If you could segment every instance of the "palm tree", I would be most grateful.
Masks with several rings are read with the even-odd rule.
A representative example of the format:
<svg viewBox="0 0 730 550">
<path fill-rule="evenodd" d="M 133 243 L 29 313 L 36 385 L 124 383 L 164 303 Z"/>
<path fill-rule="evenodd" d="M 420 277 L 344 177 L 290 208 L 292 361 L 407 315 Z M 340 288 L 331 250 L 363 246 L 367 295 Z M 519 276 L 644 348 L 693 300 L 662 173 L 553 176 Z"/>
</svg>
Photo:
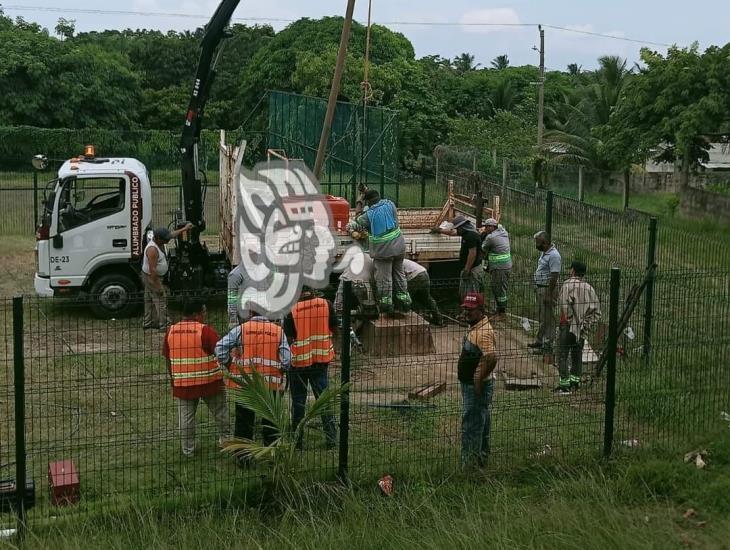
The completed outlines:
<svg viewBox="0 0 730 550">
<path fill-rule="evenodd" d="M 276 440 L 268 446 L 253 440 L 234 438 L 229 441 L 223 451 L 257 462 L 268 463 L 271 467 L 270 471 L 272 483 L 275 491 L 284 492 L 287 496 L 291 496 L 296 487 L 296 476 L 299 459 L 296 444 L 300 440 L 310 424 L 327 411 L 332 411 L 343 394 L 349 391 L 349 384 L 329 387 L 320 394 L 295 429 L 291 429 L 290 413 L 281 393 L 271 391 L 263 375 L 254 370 L 252 374 L 245 373 L 239 378 L 232 378 L 239 386 L 231 391 L 234 401 L 253 411 L 255 415 L 273 426 L 276 434 Z"/>
<path fill-rule="evenodd" d="M 556 111 L 553 128 L 546 132 L 542 153 L 548 160 L 548 164 L 572 164 L 583 165 L 599 174 L 602 189 L 610 173 L 620 167 L 614 166 L 606 152 L 598 130 L 607 124 L 612 113 L 620 102 L 624 87 L 633 70 L 627 69 L 626 60 L 616 56 L 604 56 L 599 59 L 599 69 L 595 72 L 591 83 L 572 94 L 566 95 L 563 102 Z"/>
<path fill-rule="evenodd" d="M 509 65 L 509 60 L 508 55 L 504 54 L 496 57 L 491 61 L 491 65 L 494 69 L 499 70 L 506 69 Z"/>
<path fill-rule="evenodd" d="M 567 65 L 567 68 L 569 75 L 573 76 L 577 76 L 581 74 L 582 70 L 582 66 L 575 63 L 571 63 Z"/>
<path fill-rule="evenodd" d="M 474 70 L 480 66 L 480 64 L 474 64 L 475 56 L 465 52 L 458 56 L 453 59 L 452 64 L 453 69 L 458 73 L 461 74 Z"/>
</svg>

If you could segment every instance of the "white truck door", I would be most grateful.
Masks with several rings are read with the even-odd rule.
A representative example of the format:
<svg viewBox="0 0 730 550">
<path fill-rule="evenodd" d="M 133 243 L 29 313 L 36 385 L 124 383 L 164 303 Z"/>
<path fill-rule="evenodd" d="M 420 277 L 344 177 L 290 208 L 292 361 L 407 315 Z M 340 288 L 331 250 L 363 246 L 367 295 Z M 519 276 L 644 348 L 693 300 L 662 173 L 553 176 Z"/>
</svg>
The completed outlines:
<svg viewBox="0 0 730 550">
<path fill-rule="evenodd" d="M 60 190 L 51 232 L 50 261 L 51 287 L 80 287 L 94 269 L 101 265 L 126 261 L 132 257 L 132 221 L 130 215 L 130 178 L 126 175 L 116 175 L 82 176 L 67 179 Z"/>
</svg>

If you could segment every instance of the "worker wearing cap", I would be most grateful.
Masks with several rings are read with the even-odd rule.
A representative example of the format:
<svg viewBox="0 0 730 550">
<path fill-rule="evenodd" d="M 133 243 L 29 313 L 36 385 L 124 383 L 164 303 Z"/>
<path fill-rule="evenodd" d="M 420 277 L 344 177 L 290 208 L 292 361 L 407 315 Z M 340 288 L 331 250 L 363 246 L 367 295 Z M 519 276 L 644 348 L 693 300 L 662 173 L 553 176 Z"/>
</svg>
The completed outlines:
<svg viewBox="0 0 730 550">
<path fill-rule="evenodd" d="M 230 432 L 229 419 L 222 373 L 214 354 L 218 336 L 213 328 L 205 324 L 206 306 L 200 299 L 188 298 L 183 303 L 183 319 L 169 328 L 163 343 L 163 355 L 166 360 L 172 386 L 172 395 L 178 400 L 179 426 L 182 442 L 182 454 L 187 457 L 193 456 L 195 448 L 195 418 L 198 405 L 201 399 L 205 403 L 217 425 L 219 433 L 219 447 L 223 445 Z"/>
<path fill-rule="evenodd" d="M 582 357 L 585 340 L 601 319 L 600 303 L 594 289 L 585 279 L 587 269 L 585 263 L 578 261 L 572 261 L 569 278 L 562 285 L 558 299 L 559 317 L 558 364 L 560 378 L 557 390 L 560 395 L 569 395 L 571 391 L 579 388 L 582 372 Z"/>
<path fill-rule="evenodd" d="M 483 271 L 481 264 L 482 251 L 481 250 L 481 237 L 472 223 L 463 216 L 459 215 L 452 220 L 453 229 L 442 229 L 438 227 L 432 229 L 431 232 L 461 237 L 461 245 L 459 259 L 461 270 L 460 274 L 459 295 L 461 300 L 468 292 L 481 292 L 482 277 Z"/>
<path fill-rule="evenodd" d="M 458 378 L 461 388 L 463 401 L 462 434 L 462 446 L 461 453 L 462 465 L 466 467 L 485 466 L 490 450 L 491 406 L 494 389 L 497 360 L 494 333 L 484 309 L 484 299 L 482 293 L 470 292 L 465 295 L 462 304 L 464 316 L 469 325 L 469 330 L 464 339 L 458 362 Z"/>
<path fill-rule="evenodd" d="M 535 245 L 540 254 L 534 276 L 535 292 L 538 313 L 539 329 L 535 342 L 528 344 L 529 347 L 539 351 L 550 351 L 555 334 L 555 315 L 554 310 L 558 295 L 558 281 L 561 270 L 561 255 L 551 241 L 550 237 L 544 230 L 534 234 Z"/>
<path fill-rule="evenodd" d="M 246 308 L 250 313 L 250 319 L 235 327 L 216 344 L 215 353 L 218 362 L 230 374 L 224 381 L 230 389 L 234 389 L 246 383 L 243 373 L 250 375 L 255 371 L 263 376 L 271 392 L 284 393 L 284 371 L 291 366 L 291 351 L 283 330 L 279 325 L 269 320 L 264 306 L 249 301 Z M 252 440 L 254 435 L 255 412 L 237 401 L 235 407 L 234 437 Z M 264 444 L 269 445 L 274 443 L 278 435 L 269 421 L 262 419 L 262 432 Z M 246 459 L 239 460 L 239 464 L 245 464 Z"/>
<path fill-rule="evenodd" d="M 163 278 L 167 273 L 169 268 L 167 256 L 166 245 L 170 240 L 193 227 L 193 223 L 189 223 L 182 228 L 172 231 L 164 227 L 160 227 L 154 230 L 152 237 L 144 249 L 141 273 L 141 278 L 144 290 L 144 312 L 143 329 L 159 329 L 166 330 L 170 323 L 167 311 L 167 292 L 163 283 Z"/>
<path fill-rule="evenodd" d="M 380 198 L 379 193 L 374 190 L 369 190 L 364 193 L 363 198 L 368 208 L 363 214 L 357 217 L 356 222 L 369 232 L 369 253 L 374 262 L 376 286 L 378 294 L 378 301 L 381 312 L 388 314 L 393 312 L 394 308 L 407 312 L 411 306 L 411 298 L 408 292 L 403 263 L 406 248 L 405 241 L 400 229 L 396 207 L 390 200 Z"/>
<path fill-rule="evenodd" d="M 403 265 L 406 276 L 409 293 L 412 297 L 414 308 L 425 313 L 425 315 L 431 323 L 438 326 L 442 325 L 442 320 L 438 305 L 431 294 L 431 283 L 427 268 L 412 260 L 405 259 Z"/>
<path fill-rule="evenodd" d="M 482 243 L 482 249 L 484 256 L 484 265 L 489 274 L 492 292 L 496 303 L 496 314 L 501 316 L 505 313 L 508 300 L 508 289 L 512 268 L 512 263 L 509 234 L 494 218 L 489 218 L 483 222 L 483 229 L 484 235 Z"/>
<path fill-rule="evenodd" d="M 308 287 L 303 287 L 299 299 L 288 316 L 284 319 L 283 328 L 291 347 L 291 368 L 287 374 L 292 398 L 291 411 L 292 429 L 296 429 L 304 416 L 309 385 L 316 400 L 328 386 L 328 372 L 329 364 L 335 357 L 332 335 L 338 325 L 333 305 L 327 300 L 319 296 Z M 327 448 L 334 448 L 336 441 L 336 427 L 334 415 L 331 411 L 324 410 L 321 417 Z M 302 443 L 301 439 L 296 442 L 297 447 L 301 449 Z"/>
</svg>

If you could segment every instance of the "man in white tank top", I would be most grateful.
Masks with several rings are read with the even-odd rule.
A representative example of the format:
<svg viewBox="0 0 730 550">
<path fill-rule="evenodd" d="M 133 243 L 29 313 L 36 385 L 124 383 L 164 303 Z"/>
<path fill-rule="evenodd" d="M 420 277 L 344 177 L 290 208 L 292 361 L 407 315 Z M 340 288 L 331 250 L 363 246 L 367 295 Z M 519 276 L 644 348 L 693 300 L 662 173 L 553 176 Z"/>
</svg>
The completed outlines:
<svg viewBox="0 0 730 550">
<path fill-rule="evenodd" d="M 167 292 L 162 280 L 169 268 L 167 254 L 165 246 L 171 239 L 192 228 L 193 224 L 189 223 L 182 228 L 172 231 L 164 227 L 159 227 L 153 231 L 153 239 L 149 241 L 144 250 L 141 277 L 144 289 L 144 312 L 143 329 L 159 329 L 166 330 L 170 323 L 167 313 Z"/>
</svg>

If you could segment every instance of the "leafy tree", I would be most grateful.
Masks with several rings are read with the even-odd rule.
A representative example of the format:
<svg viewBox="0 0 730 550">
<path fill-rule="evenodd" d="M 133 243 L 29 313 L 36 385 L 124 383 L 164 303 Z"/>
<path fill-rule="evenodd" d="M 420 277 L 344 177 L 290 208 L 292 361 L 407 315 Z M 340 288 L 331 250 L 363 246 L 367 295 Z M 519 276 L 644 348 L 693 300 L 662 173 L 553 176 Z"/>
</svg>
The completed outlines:
<svg viewBox="0 0 730 550">
<path fill-rule="evenodd" d="M 479 66 L 479 64 L 474 64 L 475 56 L 466 52 L 459 55 L 453 59 L 452 64 L 453 69 L 459 74 L 463 74 L 477 69 Z"/>
<path fill-rule="evenodd" d="M 664 161 L 682 160 L 682 184 L 687 185 L 691 166 L 707 156 L 708 140 L 703 136 L 715 133 L 727 133 L 730 127 L 730 44 L 723 47 L 712 46 L 703 53 L 699 52 L 697 43 L 688 48 L 671 47 L 665 56 L 644 48 L 640 55 L 645 68 L 627 86 L 624 100 L 612 115 L 603 133 L 613 154 L 625 162 L 653 157 Z"/>
<path fill-rule="evenodd" d="M 497 70 L 501 70 L 506 69 L 509 65 L 509 60 L 508 55 L 504 54 L 494 58 L 491 63 L 492 67 Z"/>
<path fill-rule="evenodd" d="M 65 40 L 73 38 L 75 31 L 75 20 L 68 20 L 64 18 L 59 18 L 58 22 L 54 29 L 55 33 L 63 40 Z"/>
</svg>

